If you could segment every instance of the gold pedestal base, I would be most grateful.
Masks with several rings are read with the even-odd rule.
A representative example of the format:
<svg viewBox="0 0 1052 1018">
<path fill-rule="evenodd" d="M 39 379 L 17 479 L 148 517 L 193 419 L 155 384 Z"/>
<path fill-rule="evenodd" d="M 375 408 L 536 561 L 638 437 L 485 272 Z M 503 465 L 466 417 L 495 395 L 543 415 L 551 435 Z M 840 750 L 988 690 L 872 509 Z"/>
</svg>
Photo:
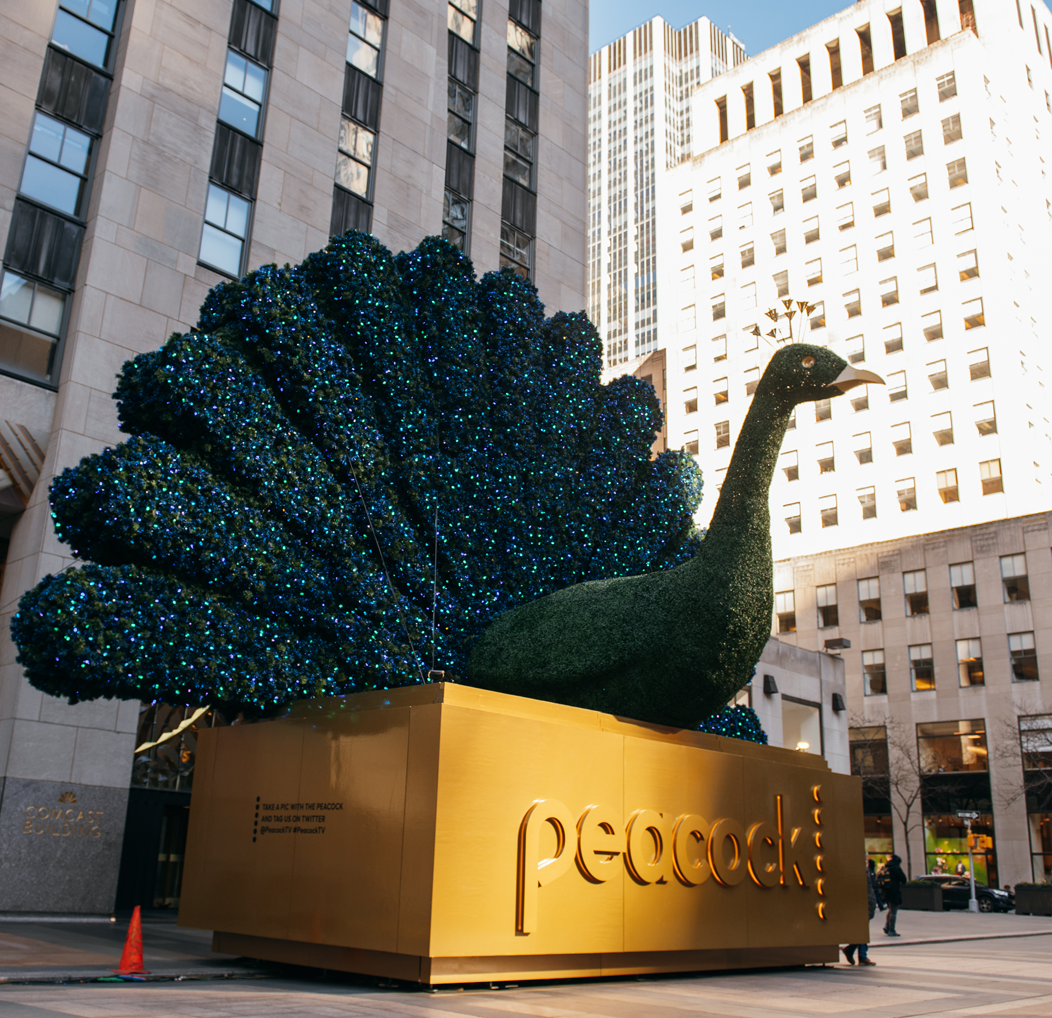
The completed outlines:
<svg viewBox="0 0 1052 1018">
<path fill-rule="evenodd" d="M 838 945 L 868 939 L 861 800 L 859 779 L 832 773 L 818 757 L 449 684 L 438 684 L 304 703 L 274 723 L 207 730 L 199 741 L 179 924 L 214 930 L 214 951 L 434 984 L 783 966 L 836 960 Z"/>
</svg>

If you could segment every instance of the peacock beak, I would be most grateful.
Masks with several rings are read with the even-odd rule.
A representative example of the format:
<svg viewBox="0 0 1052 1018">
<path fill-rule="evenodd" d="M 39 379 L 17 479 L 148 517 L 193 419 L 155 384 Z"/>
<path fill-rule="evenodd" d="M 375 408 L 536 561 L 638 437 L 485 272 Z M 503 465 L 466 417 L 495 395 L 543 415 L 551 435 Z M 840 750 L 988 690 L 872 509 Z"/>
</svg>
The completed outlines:
<svg viewBox="0 0 1052 1018">
<path fill-rule="evenodd" d="M 884 380 L 877 374 L 863 369 L 857 369 L 848 365 L 830 385 L 831 388 L 836 388 L 842 393 L 856 386 L 869 383 L 878 384 L 885 384 Z"/>
</svg>

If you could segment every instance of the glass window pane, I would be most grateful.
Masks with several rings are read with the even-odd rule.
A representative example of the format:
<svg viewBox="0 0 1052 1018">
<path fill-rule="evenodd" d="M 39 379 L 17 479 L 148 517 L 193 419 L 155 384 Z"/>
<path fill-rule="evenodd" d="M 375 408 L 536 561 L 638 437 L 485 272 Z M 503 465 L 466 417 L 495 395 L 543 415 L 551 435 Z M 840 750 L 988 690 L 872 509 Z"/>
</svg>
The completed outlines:
<svg viewBox="0 0 1052 1018">
<path fill-rule="evenodd" d="M 452 6 L 448 6 L 447 28 L 470 44 L 474 44 L 475 22 Z"/>
<path fill-rule="evenodd" d="M 504 174 L 520 183 L 527 188 L 531 186 L 530 178 L 531 174 L 531 169 L 530 165 L 506 150 L 504 156 Z"/>
<path fill-rule="evenodd" d="M 359 39 L 354 34 L 348 35 L 347 58 L 348 63 L 375 78 L 378 74 L 379 54 L 378 50 Z"/>
<path fill-rule="evenodd" d="M 52 42 L 58 47 L 100 67 L 105 66 L 109 37 L 104 33 L 60 9 L 57 13 Z"/>
<path fill-rule="evenodd" d="M 22 193 L 69 214 L 76 215 L 82 183 L 81 178 L 30 154 L 27 158 L 20 189 Z"/>
<path fill-rule="evenodd" d="M 228 209 L 226 223 L 226 229 L 242 238 L 247 234 L 247 224 L 249 205 L 248 201 L 231 194 L 228 198 Z"/>
<path fill-rule="evenodd" d="M 534 149 L 535 135 L 511 119 L 507 119 L 505 130 L 505 146 L 532 162 L 534 159 Z"/>
<path fill-rule="evenodd" d="M 229 194 L 215 185 L 210 185 L 206 204 L 205 221 L 221 226 L 225 226 Z"/>
<path fill-rule="evenodd" d="M 350 23 L 351 31 L 368 42 L 378 47 L 382 41 L 383 21 L 379 16 L 368 11 L 357 3 L 352 3 L 352 9 Z"/>
<path fill-rule="evenodd" d="M 477 0 L 452 0 L 452 4 L 471 17 L 477 19 L 477 15 L 478 9 Z"/>
<path fill-rule="evenodd" d="M 91 4 L 91 0 L 62 0 L 61 6 L 79 15 L 84 18 L 88 18 L 88 14 Z"/>
<path fill-rule="evenodd" d="M 54 358 L 57 340 L 0 323 L 0 367 L 43 381 L 51 381 Z"/>
<path fill-rule="evenodd" d="M 0 286 L 0 315 L 13 320 L 24 323 L 28 323 L 33 297 L 33 284 L 28 280 L 12 272 L 8 271 L 3 274 L 3 280 Z"/>
<path fill-rule="evenodd" d="M 465 149 L 470 150 L 471 138 L 471 125 L 466 121 L 451 112 L 447 113 L 447 134 L 448 138 Z"/>
<path fill-rule="evenodd" d="M 233 51 L 228 51 L 227 56 L 224 77 L 224 83 L 240 92 L 245 91 L 245 78 L 248 61 L 239 54 Z"/>
<path fill-rule="evenodd" d="M 248 97 L 262 103 L 266 80 L 266 71 L 261 67 L 249 61 L 246 65 L 244 92 Z"/>
<path fill-rule="evenodd" d="M 228 124 L 252 136 L 256 136 L 260 109 L 258 105 L 224 85 L 219 111 L 219 119 Z"/>
<path fill-rule="evenodd" d="M 514 22 L 509 20 L 507 32 L 508 47 L 516 51 L 533 63 L 536 59 L 536 39 L 524 29 Z"/>
<path fill-rule="evenodd" d="M 233 276 L 239 276 L 242 246 L 242 241 L 206 223 L 203 230 L 200 255 L 200 260 Z"/>
<path fill-rule="evenodd" d="M 339 140 L 339 146 L 340 150 L 371 166 L 373 155 L 373 149 L 375 137 L 372 133 L 349 120 L 342 119 Z"/>
<path fill-rule="evenodd" d="M 81 175 L 86 174 L 87 162 L 90 151 L 91 140 L 89 136 L 68 126 L 65 130 L 65 137 L 59 162 L 65 167 Z"/>
<path fill-rule="evenodd" d="M 448 84 L 448 108 L 468 120 L 474 120 L 475 94 L 451 79 Z"/>
<path fill-rule="evenodd" d="M 466 231 L 468 214 L 468 202 L 446 191 L 444 197 L 443 220 L 455 227 L 460 231 Z"/>
<path fill-rule="evenodd" d="M 29 146 L 30 151 L 46 159 L 56 162 L 60 161 L 65 130 L 64 125 L 50 117 L 37 113 Z"/>
<path fill-rule="evenodd" d="M 369 168 L 341 153 L 338 156 L 336 171 L 336 181 L 349 190 L 361 196 L 367 196 L 369 184 Z"/>
<path fill-rule="evenodd" d="M 113 29 L 117 0 L 91 0 L 90 9 L 87 15 L 88 19 L 101 28 L 109 31 Z M 64 2 L 63 6 L 75 9 L 70 3 Z"/>
<path fill-rule="evenodd" d="M 533 65 L 531 64 L 514 51 L 508 50 L 508 73 L 527 84 L 532 86 L 533 82 Z"/>
<path fill-rule="evenodd" d="M 32 327 L 57 336 L 60 330 L 64 305 L 64 295 L 38 283 L 29 324 Z"/>
</svg>

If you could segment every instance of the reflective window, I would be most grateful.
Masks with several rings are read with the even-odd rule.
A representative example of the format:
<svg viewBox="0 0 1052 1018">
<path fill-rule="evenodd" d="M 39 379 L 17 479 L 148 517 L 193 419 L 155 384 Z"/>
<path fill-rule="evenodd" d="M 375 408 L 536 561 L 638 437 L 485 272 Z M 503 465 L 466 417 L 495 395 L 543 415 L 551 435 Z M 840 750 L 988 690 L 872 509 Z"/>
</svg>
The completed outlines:
<svg viewBox="0 0 1052 1018">
<path fill-rule="evenodd" d="M 335 181 L 348 190 L 366 199 L 369 194 L 370 174 L 376 135 L 348 119 L 342 118 L 338 145 L 339 149 L 335 174 Z"/>
<path fill-rule="evenodd" d="M 200 261 L 231 276 L 240 276 L 242 269 L 244 241 L 248 231 L 250 203 L 210 182 L 200 252 Z"/>
<path fill-rule="evenodd" d="M 918 724 L 917 729 L 920 769 L 925 774 L 948 773 L 964 771 L 987 771 L 988 766 L 985 724 L 982 719 L 926 723 Z"/>
<path fill-rule="evenodd" d="M 507 29 L 508 55 L 508 74 L 534 87 L 535 74 L 537 39 L 524 28 L 513 21 L 509 19 Z"/>
<path fill-rule="evenodd" d="M 468 231 L 470 210 L 470 202 L 458 195 L 453 190 L 445 189 L 443 205 L 443 236 L 458 248 L 463 250 L 465 237 Z M 502 253 L 504 250 L 505 242 L 502 229 Z"/>
<path fill-rule="evenodd" d="M 36 282 L 5 269 L 0 286 L 0 367 L 18 374 L 42 381 L 50 381 L 58 338 L 61 329 L 66 295 L 41 283 Z"/>
<path fill-rule="evenodd" d="M 903 581 L 906 616 L 929 615 L 929 605 L 925 569 L 903 573 Z"/>
<path fill-rule="evenodd" d="M 526 187 L 532 190 L 534 186 L 533 173 L 536 145 L 536 135 L 511 118 L 506 118 L 505 130 L 504 174 Z"/>
<path fill-rule="evenodd" d="M 474 45 L 478 10 L 477 0 L 452 0 L 448 7 L 447 20 L 448 29 L 470 44 Z"/>
<path fill-rule="evenodd" d="M 71 215 L 79 214 L 85 187 L 91 141 L 89 136 L 42 113 L 37 112 L 20 187 L 21 193 Z"/>
<path fill-rule="evenodd" d="M 476 104 L 476 94 L 450 77 L 448 85 L 447 137 L 467 151 L 473 151 L 473 140 L 472 136 Z"/>
<path fill-rule="evenodd" d="M 267 70 L 233 51 L 228 51 L 218 118 L 225 123 L 253 137 L 258 135 L 262 105 L 266 86 Z"/>
<path fill-rule="evenodd" d="M 106 67 L 118 0 L 62 0 L 58 9 L 51 41 L 55 46 L 99 67 Z"/>
<path fill-rule="evenodd" d="M 380 50 L 383 34 L 383 19 L 356 2 L 352 2 L 346 58 L 348 63 L 374 78 L 379 77 Z"/>
<path fill-rule="evenodd" d="M 527 279 L 531 268 L 534 241 L 529 235 L 515 228 L 506 222 L 501 223 L 500 266 L 510 268 Z"/>
</svg>

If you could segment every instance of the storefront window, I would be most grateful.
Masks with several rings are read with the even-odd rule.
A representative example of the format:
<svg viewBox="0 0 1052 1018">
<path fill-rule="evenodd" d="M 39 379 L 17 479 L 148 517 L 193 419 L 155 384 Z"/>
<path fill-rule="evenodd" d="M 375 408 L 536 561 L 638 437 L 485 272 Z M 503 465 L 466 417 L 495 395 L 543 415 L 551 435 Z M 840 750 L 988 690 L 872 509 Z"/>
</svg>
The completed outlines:
<svg viewBox="0 0 1052 1018">
<path fill-rule="evenodd" d="M 1033 869 L 1033 881 L 1038 882 L 1052 882 L 1052 813 L 1029 813 L 1030 839 Z"/>
<path fill-rule="evenodd" d="M 892 827 L 892 818 L 888 815 L 865 815 L 864 820 L 864 826 L 866 850 L 868 858 L 874 860 L 876 867 L 883 865 L 894 851 Z"/>
<path fill-rule="evenodd" d="M 1024 716 L 1019 718 L 1020 744 L 1023 765 L 1034 881 L 1052 881 L 1052 714 Z"/>
<path fill-rule="evenodd" d="M 988 771 L 988 766 L 985 722 L 981 719 L 917 724 L 917 730 L 920 766 L 923 774 L 936 774 L 966 771 Z"/>
<path fill-rule="evenodd" d="M 950 874 L 965 877 L 969 877 L 969 856 L 968 829 L 965 821 L 953 815 L 925 816 L 924 823 L 926 866 L 928 873 Z M 978 820 L 972 821 L 971 832 L 975 839 L 972 856 L 976 883 L 999 887 L 994 846 L 993 816 L 989 814 L 981 814 Z"/>
</svg>

